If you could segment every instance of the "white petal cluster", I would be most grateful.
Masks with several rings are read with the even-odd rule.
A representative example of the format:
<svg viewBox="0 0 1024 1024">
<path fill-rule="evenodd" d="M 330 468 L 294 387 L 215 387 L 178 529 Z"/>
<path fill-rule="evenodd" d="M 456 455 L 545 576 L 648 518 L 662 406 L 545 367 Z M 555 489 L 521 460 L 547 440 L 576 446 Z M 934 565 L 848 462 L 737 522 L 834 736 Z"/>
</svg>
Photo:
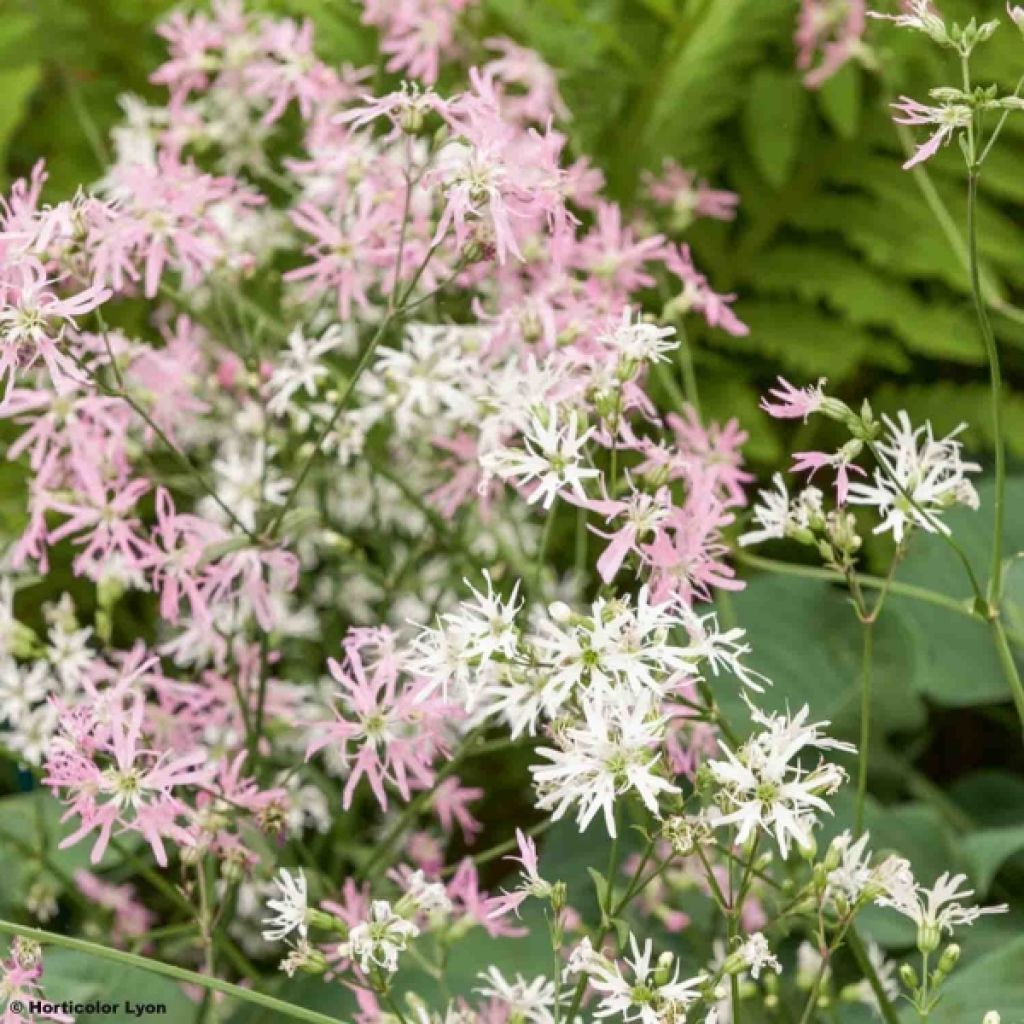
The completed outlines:
<svg viewBox="0 0 1024 1024">
<path fill-rule="evenodd" d="M 273 916 L 264 918 L 262 935 L 265 940 L 274 942 L 282 940 L 295 931 L 303 941 L 307 937 L 308 929 L 307 920 L 308 898 L 307 882 L 301 868 L 295 875 L 283 867 L 274 881 L 280 894 L 279 898 L 266 900 L 266 908 L 273 912 Z"/>
<path fill-rule="evenodd" d="M 701 975 L 680 981 L 678 963 L 661 979 L 653 961 L 652 942 L 648 939 L 641 949 L 634 935 L 630 934 L 631 957 L 622 958 L 628 970 L 628 978 L 619 963 L 594 950 L 589 940 L 585 939 L 573 950 L 567 968 L 568 974 L 585 974 L 591 988 L 599 995 L 599 1001 L 594 1012 L 596 1018 L 620 1017 L 627 1022 L 639 1021 L 643 1024 L 662 1024 L 666 1021 L 684 1021 L 687 1009 L 700 999 L 700 988 L 706 979 Z"/>
<path fill-rule="evenodd" d="M 339 954 L 344 958 L 353 960 L 365 974 L 375 968 L 391 973 L 397 972 L 399 955 L 407 949 L 409 941 L 420 934 L 420 930 L 414 922 L 396 913 L 387 900 L 374 900 L 371 904 L 367 919 L 352 927 L 345 942 L 338 947 Z"/>
<path fill-rule="evenodd" d="M 615 809 L 620 798 L 628 792 L 637 795 L 652 814 L 660 818 L 659 796 L 680 791 L 662 773 L 660 750 L 665 722 L 648 691 L 634 695 L 605 693 L 585 696 L 581 701 L 581 716 L 577 723 L 556 731 L 557 747 L 540 747 L 536 753 L 551 763 L 530 766 L 538 794 L 537 807 L 550 812 L 555 820 L 560 819 L 571 805 L 576 805 L 578 827 L 584 831 L 598 813 L 602 812 L 609 835 L 616 836 Z"/>
<path fill-rule="evenodd" d="M 1005 913 L 1010 909 L 1006 904 L 988 907 L 964 906 L 962 902 L 973 896 L 973 890 L 962 887 L 967 880 L 966 874 L 942 873 L 931 889 L 918 885 L 908 869 L 888 879 L 885 893 L 876 900 L 878 905 L 890 908 L 907 917 L 918 926 L 918 948 L 932 950 L 937 947 L 943 933 L 951 935 L 956 927 L 973 925 L 983 915 Z"/>
<path fill-rule="evenodd" d="M 980 465 L 962 460 L 962 445 L 954 439 L 964 428 L 963 424 L 945 438 L 935 439 L 930 423 L 914 429 L 906 412 L 900 412 L 896 421 L 883 416 L 888 435 L 875 446 L 881 465 L 875 470 L 871 482 L 852 481 L 849 488 L 849 502 L 875 508 L 882 519 L 874 533 L 891 532 L 897 542 L 902 541 L 908 530 L 915 526 L 932 533 L 950 533 L 949 528 L 937 516 L 956 503 L 976 509 L 979 503 L 978 495 L 966 474 L 980 472 Z"/>
<path fill-rule="evenodd" d="M 529 489 L 525 500 L 531 504 L 539 502 L 544 509 L 550 509 L 558 495 L 568 492 L 581 501 L 587 497 L 583 482 L 600 476 L 595 467 L 585 465 L 585 447 L 593 433 L 593 428 L 584 428 L 579 411 L 550 403 L 533 412 L 529 426 L 522 436 L 522 447 L 508 447 L 501 445 L 480 455 L 480 463 L 486 478 L 495 477 Z"/>
<path fill-rule="evenodd" d="M 555 987 L 551 979 L 544 976 L 538 976 L 528 981 L 518 972 L 512 980 L 506 978 L 498 968 L 492 965 L 477 976 L 484 984 L 474 989 L 477 993 L 494 1001 L 507 1011 L 505 1018 L 510 1021 L 522 1021 L 526 1024 L 553 1024 L 557 1020 Z"/>
<path fill-rule="evenodd" d="M 823 760 L 809 770 L 793 760 L 804 751 L 829 749 L 853 752 L 854 746 L 825 737 L 820 729 L 828 722 L 808 723 L 809 709 L 806 705 L 794 716 L 752 712 L 752 718 L 764 728 L 735 751 L 724 748 L 725 759 L 709 761 L 708 766 L 712 776 L 720 786 L 718 811 L 711 816 L 716 827 L 737 825 L 736 841 L 742 845 L 754 831 L 762 831 L 775 838 L 783 857 L 787 857 L 792 843 L 809 847 L 817 812 L 832 813 L 823 796 L 834 793 L 846 777 L 842 768 Z"/>
</svg>

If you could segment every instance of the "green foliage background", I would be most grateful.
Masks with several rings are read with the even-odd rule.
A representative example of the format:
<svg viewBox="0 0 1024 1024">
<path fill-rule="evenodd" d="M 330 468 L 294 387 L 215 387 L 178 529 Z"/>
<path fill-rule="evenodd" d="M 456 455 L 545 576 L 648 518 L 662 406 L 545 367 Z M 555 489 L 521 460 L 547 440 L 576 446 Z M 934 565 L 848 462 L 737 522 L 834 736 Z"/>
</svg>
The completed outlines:
<svg viewBox="0 0 1024 1024">
<path fill-rule="evenodd" d="M 742 195 L 741 212 L 735 224 L 700 223 L 688 238 L 717 290 L 738 292 L 737 312 L 753 329 L 746 339 L 699 331 L 696 358 L 706 414 L 739 417 L 751 434 L 749 457 L 762 476 L 782 462 L 788 449 L 814 447 L 816 426 L 779 428 L 757 411 L 757 397 L 778 372 L 802 382 L 826 375 L 839 395 L 854 402 L 868 394 L 878 412 L 904 408 L 946 430 L 968 420 L 966 440 L 982 457 L 991 441 L 984 354 L 972 314 L 967 276 L 961 258 L 964 187 L 960 153 L 952 146 L 917 174 L 900 170 L 905 148 L 885 107 L 900 92 L 924 99 L 929 86 L 946 83 L 951 72 L 923 42 L 894 31 L 872 31 L 885 78 L 851 65 L 816 94 L 805 91 L 793 66 L 794 0 L 484 0 L 474 35 L 507 34 L 536 49 L 561 72 L 574 151 L 591 155 L 608 177 L 611 195 L 628 205 L 636 198 L 641 174 L 669 156 Z M 909 852 L 924 881 L 949 868 L 966 870 L 984 897 L 1024 904 L 1024 758 L 1005 690 L 983 626 L 949 611 L 894 596 L 884 616 L 877 652 L 877 733 L 870 826 L 878 842 Z M 172 5 L 164 0 L 9 0 L 0 3 L 0 175 L 8 182 L 45 156 L 53 195 L 63 195 L 98 176 L 106 131 L 117 119 L 120 92 L 152 93 L 146 79 L 163 52 L 152 25 Z M 796 706 L 804 701 L 851 736 L 856 726 L 857 625 L 839 591 L 806 580 L 756 577 L 731 609 L 750 633 L 760 667 L 777 680 L 771 699 Z M 979 214 L 985 277 L 1010 386 L 1007 441 L 1014 460 L 1024 459 L 1024 307 L 1024 119 L 1013 120 L 986 168 Z M 1024 913 L 980 922 L 965 945 L 967 962 L 932 1021 L 978 1021 L 984 1009 L 1000 1008 L 1012 1022 L 1024 1008 Z M 360 64 L 376 61 L 375 39 L 348 0 L 263 0 L 252 7 L 315 19 L 323 57 Z M 1006 23 L 978 59 L 978 77 L 1011 92 L 1024 65 L 1024 40 Z M 945 548 L 922 539 L 899 578 L 962 597 L 963 587 Z M 562 828 L 548 846 L 572 874 L 573 857 L 596 863 L 592 839 Z M 988 515 L 963 512 L 954 517 L 964 544 L 980 561 L 987 544 Z M 1024 479 L 1011 486 L 1009 552 L 1024 549 Z M 70 954 L 60 983 L 78 995 L 97 984 L 95 975 Z M 948 16 L 1000 15 L 1002 3 L 942 0 Z M 1023 567 L 1010 573 L 1010 615 L 1024 635 Z M 898 951 L 909 937 L 878 924 L 875 937 Z M 532 953 L 510 944 L 507 967 L 527 971 Z M 22 501 L 0 475 L 0 511 Z M 7 801 L 3 829 L 17 832 L 17 808 Z"/>
</svg>

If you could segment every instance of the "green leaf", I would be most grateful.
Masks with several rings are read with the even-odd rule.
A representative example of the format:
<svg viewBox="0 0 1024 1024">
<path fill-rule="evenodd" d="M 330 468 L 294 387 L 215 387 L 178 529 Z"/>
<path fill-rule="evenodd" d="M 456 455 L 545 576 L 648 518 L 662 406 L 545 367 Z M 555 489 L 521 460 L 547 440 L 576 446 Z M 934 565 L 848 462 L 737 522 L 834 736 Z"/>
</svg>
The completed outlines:
<svg viewBox="0 0 1024 1024">
<path fill-rule="evenodd" d="M 591 866 L 587 866 L 587 870 L 593 882 L 599 906 L 606 907 L 608 902 L 608 896 L 609 886 L 608 881 L 601 872 Z"/>
<path fill-rule="evenodd" d="M 997 873 L 1007 860 L 1024 849 L 1024 826 L 1011 826 L 1004 828 L 986 829 L 967 835 L 963 845 L 971 877 L 980 895 L 988 892 Z"/>
<path fill-rule="evenodd" d="M 1020 937 L 990 954 L 954 972 L 943 988 L 943 997 L 929 1016 L 929 1024 L 969 1024 L 980 1021 L 985 1012 L 994 1010 L 1002 1014 L 1005 1024 L 1015 1024 L 1020 1020 L 1024 1001 L 1024 937 Z M 917 1020 L 916 1012 L 906 1011 L 902 1018 L 908 1022 Z"/>
<path fill-rule="evenodd" d="M 753 77 L 743 119 L 744 133 L 748 149 L 762 175 L 773 186 L 778 187 L 788 180 L 797 154 L 800 134 L 806 107 L 806 90 L 793 73 L 763 67 Z"/>
<path fill-rule="evenodd" d="M 859 714 L 859 682 L 862 629 L 843 590 L 818 581 L 764 574 L 752 578 L 746 589 L 729 599 L 737 621 L 743 625 L 753 650 L 747 662 L 774 682 L 757 700 L 758 705 L 773 710 L 797 709 L 807 702 L 814 717 L 833 721 L 832 733 L 854 734 Z M 918 654 L 914 638 L 901 615 L 885 613 L 876 627 L 873 666 L 873 709 L 878 733 L 916 728 L 924 721 L 924 707 L 910 690 L 907 680 L 915 675 Z M 732 722 L 746 717 L 738 686 L 731 691 L 721 684 L 716 691 Z M 814 632 L 814 642 L 808 641 L 809 629 Z"/>
<path fill-rule="evenodd" d="M 19 66 L 0 68 L 0 164 L 6 159 L 6 149 L 11 136 L 26 113 L 29 98 L 40 82 L 42 75 L 42 67 L 38 64 L 27 64 Z"/>
<path fill-rule="evenodd" d="M 859 66 L 850 60 L 840 70 L 825 82 L 817 92 L 817 97 L 820 110 L 841 138 L 852 139 L 858 135 L 863 93 L 863 75 Z"/>
<path fill-rule="evenodd" d="M 987 624 L 952 611 L 894 594 L 889 599 L 886 611 L 898 607 L 912 626 L 920 656 L 913 679 L 913 689 L 938 703 L 955 708 L 1010 700 L 1010 695 Z M 969 592 L 961 565 L 942 539 L 936 536 L 918 534 L 896 578 L 967 600 Z M 943 518 L 979 573 L 984 571 L 989 555 L 993 490 L 988 481 L 978 487 L 982 507 L 976 511 L 961 507 L 950 510 Z M 1009 515 L 1005 551 L 1024 550 L 1024 517 Z M 1024 479 L 1014 478 L 1007 482 L 1007 508 L 1019 508 L 1024 500 Z"/>
<path fill-rule="evenodd" d="M 84 953 L 64 950 L 55 950 L 44 955 L 44 990 L 48 1001 L 100 1002 L 119 1006 L 112 1012 L 83 1013 L 75 1015 L 78 1024 L 120 1024 L 133 1017 L 126 1008 L 129 1002 L 136 1007 L 153 1004 L 167 1008 L 144 1015 L 141 1019 L 158 1019 L 170 1021 L 194 1020 L 197 1007 L 185 994 L 181 986 L 172 980 L 135 968 L 102 960 Z"/>
</svg>

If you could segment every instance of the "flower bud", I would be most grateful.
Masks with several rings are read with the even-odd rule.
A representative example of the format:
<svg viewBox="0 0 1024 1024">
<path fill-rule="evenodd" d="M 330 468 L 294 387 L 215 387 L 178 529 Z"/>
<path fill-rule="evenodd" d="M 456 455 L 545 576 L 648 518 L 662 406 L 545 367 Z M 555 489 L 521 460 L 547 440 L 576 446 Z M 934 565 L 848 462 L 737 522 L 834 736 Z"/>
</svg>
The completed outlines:
<svg viewBox="0 0 1024 1024">
<path fill-rule="evenodd" d="M 960 957 L 961 949 L 956 943 L 947 946 L 943 951 L 940 957 L 938 965 L 938 970 L 945 974 L 949 974 L 955 967 Z"/>
<path fill-rule="evenodd" d="M 549 898 L 553 910 L 557 913 L 564 909 L 567 904 L 567 885 L 562 881 L 557 881 L 551 888 Z"/>
<path fill-rule="evenodd" d="M 658 958 L 654 975 L 655 984 L 660 987 L 668 983 L 672 974 L 672 969 L 674 962 L 674 955 L 668 951 L 664 951 Z"/>
<path fill-rule="evenodd" d="M 908 990 L 916 991 L 919 985 L 918 977 L 913 967 L 909 964 L 902 964 L 899 969 L 899 977 Z"/>
<path fill-rule="evenodd" d="M 941 939 L 941 932 L 938 925 L 926 923 L 919 926 L 917 934 L 917 948 L 923 954 L 929 954 L 937 949 Z"/>
</svg>

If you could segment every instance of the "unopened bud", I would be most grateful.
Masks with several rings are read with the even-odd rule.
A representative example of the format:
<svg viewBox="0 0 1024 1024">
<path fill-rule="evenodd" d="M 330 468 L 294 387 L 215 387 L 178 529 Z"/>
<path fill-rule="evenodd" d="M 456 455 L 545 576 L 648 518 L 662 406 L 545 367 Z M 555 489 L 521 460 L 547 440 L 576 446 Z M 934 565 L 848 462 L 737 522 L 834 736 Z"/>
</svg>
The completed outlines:
<svg viewBox="0 0 1024 1024">
<path fill-rule="evenodd" d="M 914 991 L 918 990 L 919 982 L 917 974 L 913 967 L 909 964 L 902 964 L 899 969 L 899 977 L 908 990 Z"/>
<path fill-rule="evenodd" d="M 674 962 L 674 955 L 670 952 L 666 951 L 661 954 L 657 961 L 654 977 L 655 984 L 660 987 L 668 983 L 672 974 L 672 969 Z"/>
<path fill-rule="evenodd" d="M 938 926 L 934 924 L 923 924 L 918 928 L 917 937 L 917 947 L 922 954 L 929 954 L 937 949 L 941 939 L 941 932 Z"/>
<path fill-rule="evenodd" d="M 955 943 L 947 946 L 943 951 L 939 960 L 938 969 L 944 974 L 949 974 L 955 967 L 960 957 L 961 951 L 960 947 Z"/>
</svg>

